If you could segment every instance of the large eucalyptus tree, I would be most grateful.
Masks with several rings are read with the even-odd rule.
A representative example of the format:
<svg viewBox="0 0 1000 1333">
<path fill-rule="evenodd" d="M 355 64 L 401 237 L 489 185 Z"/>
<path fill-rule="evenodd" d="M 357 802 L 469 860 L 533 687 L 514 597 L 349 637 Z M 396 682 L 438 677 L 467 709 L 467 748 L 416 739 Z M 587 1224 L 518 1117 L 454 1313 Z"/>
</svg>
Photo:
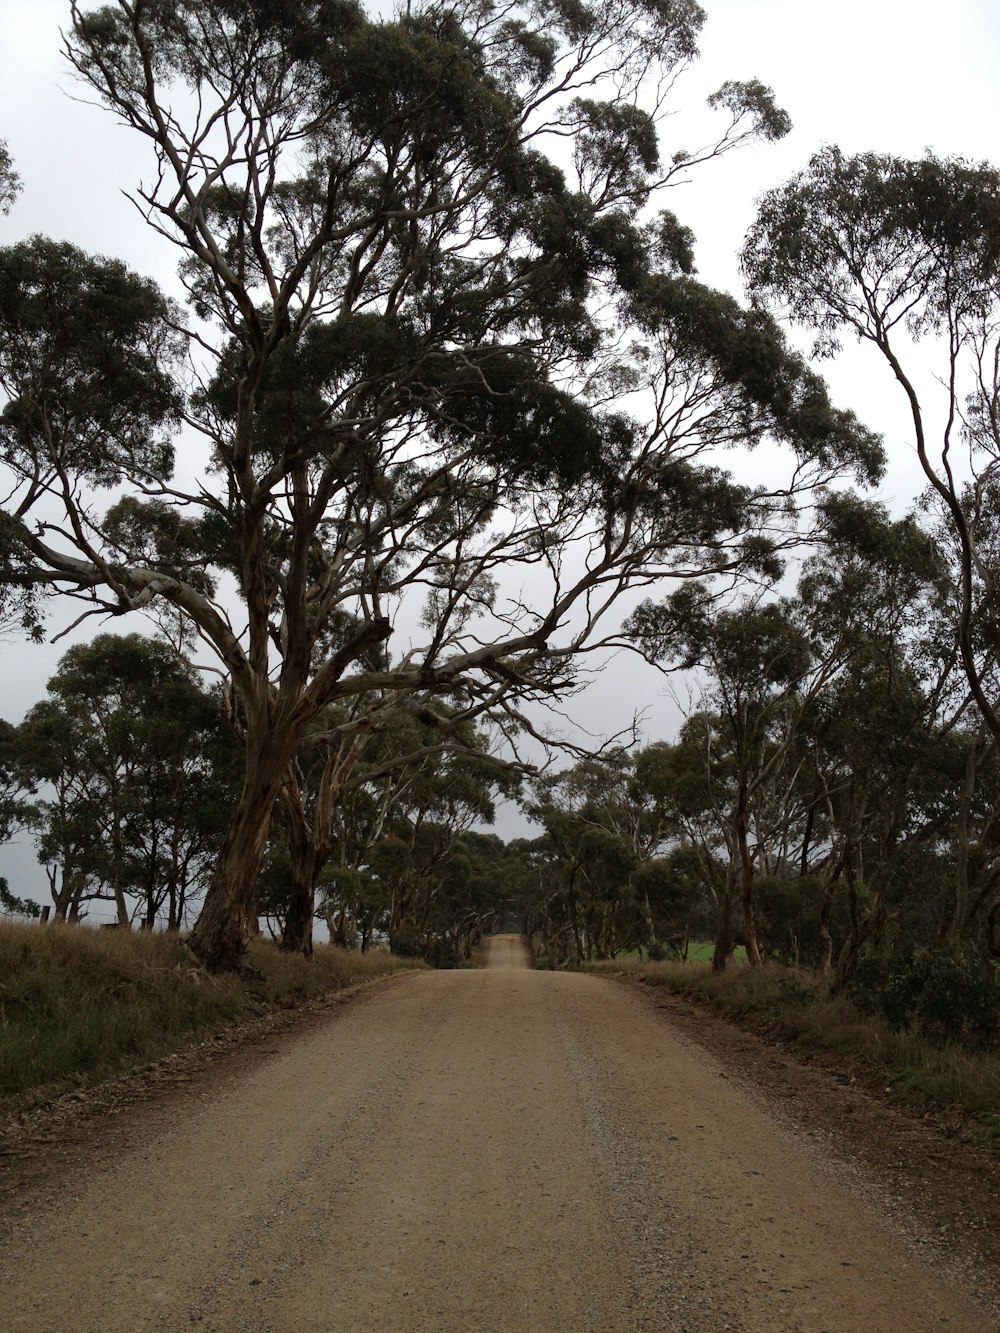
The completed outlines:
<svg viewBox="0 0 1000 1333">
<path fill-rule="evenodd" d="M 772 561 L 792 525 L 790 498 L 849 468 L 867 480 L 879 469 L 879 442 L 829 403 L 823 387 L 769 321 L 694 281 L 689 234 L 657 201 L 671 180 L 751 136 L 778 137 L 788 124 L 762 85 L 725 83 L 713 99 L 722 128 L 705 150 L 662 154 L 661 133 L 674 74 L 694 57 L 703 11 L 691 0 L 406 3 L 392 19 L 373 18 L 353 0 L 124 0 L 93 10 L 74 0 L 66 53 L 86 87 L 150 145 L 150 174 L 133 196 L 152 228 L 177 245 L 187 308 L 181 310 L 120 264 L 37 239 L 0 254 L 0 449 L 11 476 L 9 577 L 47 582 L 84 598 L 98 614 L 165 608 L 181 616 L 222 664 L 246 754 L 245 781 L 191 945 L 211 967 L 238 965 L 273 807 L 296 753 L 321 741 L 310 724 L 334 703 L 362 699 L 327 740 L 332 749 L 440 696 L 448 706 L 433 713 L 442 734 L 479 718 L 522 728 L 524 701 L 555 698 L 573 685 L 575 656 L 613 631 L 612 606 L 623 590 L 661 576 L 733 572 Z M 789 445 L 793 472 L 768 486 L 740 485 L 718 467 L 718 450 L 770 438 Z M 330 620 L 348 615 L 353 630 L 331 645 Z"/>
</svg>

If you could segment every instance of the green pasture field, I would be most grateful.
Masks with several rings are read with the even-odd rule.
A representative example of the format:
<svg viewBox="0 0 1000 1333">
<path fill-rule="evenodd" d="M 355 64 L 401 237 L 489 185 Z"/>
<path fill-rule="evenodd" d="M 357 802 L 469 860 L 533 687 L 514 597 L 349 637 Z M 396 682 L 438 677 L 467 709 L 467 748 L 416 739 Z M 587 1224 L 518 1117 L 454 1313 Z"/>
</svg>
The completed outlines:
<svg viewBox="0 0 1000 1333">
<path fill-rule="evenodd" d="M 687 963 L 711 963 L 714 952 L 714 942 L 697 942 L 693 941 L 689 943 Z M 732 962 L 747 963 L 747 956 L 745 946 L 740 945 L 735 948 L 731 956 Z"/>
</svg>

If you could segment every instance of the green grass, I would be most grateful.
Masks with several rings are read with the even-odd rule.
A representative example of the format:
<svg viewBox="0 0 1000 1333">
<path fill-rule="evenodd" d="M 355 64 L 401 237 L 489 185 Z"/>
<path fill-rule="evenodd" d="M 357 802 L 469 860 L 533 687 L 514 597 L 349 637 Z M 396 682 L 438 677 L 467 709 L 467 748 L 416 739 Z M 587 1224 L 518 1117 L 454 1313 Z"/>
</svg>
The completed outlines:
<svg viewBox="0 0 1000 1333">
<path fill-rule="evenodd" d="M 690 941 L 688 951 L 687 963 L 711 963 L 714 953 L 714 944 L 710 942 Z M 732 961 L 746 964 L 747 958 L 745 946 L 739 945 L 735 949 L 732 955 Z"/>
<path fill-rule="evenodd" d="M 385 953 L 357 954 L 320 945 L 311 963 L 261 940 L 250 943 L 247 976 L 212 977 L 197 968 L 178 936 L 53 926 L 45 928 L 4 924 L 0 926 L 0 1099 L 18 1098 L 33 1089 L 89 1081 L 156 1057 L 208 1032 L 276 1006 L 289 1006 L 408 964 Z"/>
<path fill-rule="evenodd" d="M 956 1044 L 934 1045 L 912 1032 L 892 1032 L 882 1019 L 861 1013 L 846 995 L 830 996 L 820 977 L 808 971 L 771 965 L 761 968 L 737 967 L 715 975 L 707 965 L 629 961 L 588 965 L 586 970 L 618 975 L 649 986 L 661 986 L 673 992 L 707 1001 L 722 1015 L 793 1044 L 797 1049 L 862 1063 L 899 1100 L 936 1108 L 958 1109 L 979 1126 L 982 1138 L 1000 1142 L 1000 1047 L 985 1051 L 968 1049 Z"/>
<path fill-rule="evenodd" d="M 710 963 L 714 954 L 714 943 L 708 942 L 690 941 L 688 948 L 688 955 L 686 960 L 675 959 L 670 961 L 679 964 Z M 637 949 L 619 950 L 613 963 L 622 962 L 643 962 L 646 956 Z M 734 962 L 746 964 L 747 958 L 745 946 L 738 945 L 731 956 Z M 545 966 L 544 956 L 535 965 Z"/>
</svg>

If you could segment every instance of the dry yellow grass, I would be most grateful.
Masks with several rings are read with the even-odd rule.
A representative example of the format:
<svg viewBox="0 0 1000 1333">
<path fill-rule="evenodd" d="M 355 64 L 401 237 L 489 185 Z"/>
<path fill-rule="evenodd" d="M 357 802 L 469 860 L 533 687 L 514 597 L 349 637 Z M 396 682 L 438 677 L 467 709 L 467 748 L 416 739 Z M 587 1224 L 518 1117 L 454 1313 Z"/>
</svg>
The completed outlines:
<svg viewBox="0 0 1000 1333">
<path fill-rule="evenodd" d="M 175 935 L 90 930 L 82 927 L 0 924 L 0 1098 L 15 1096 L 33 1087 L 99 1076 L 153 1057 L 203 1033 L 273 1005 L 292 1004 L 413 963 L 381 953 L 363 955 L 320 945 L 313 961 L 285 953 L 268 941 L 253 941 L 248 952 L 249 968 L 244 976 L 211 977 L 196 967 L 181 938 Z"/>
<path fill-rule="evenodd" d="M 831 996 L 816 973 L 772 965 L 756 969 L 738 967 L 716 975 L 709 966 L 630 961 L 590 965 L 589 970 L 622 974 L 642 983 L 708 999 L 719 1012 L 732 1019 L 765 1021 L 800 1048 L 830 1052 L 864 1060 L 880 1071 L 886 1083 L 901 1096 L 919 1095 L 935 1106 L 958 1108 L 979 1119 L 985 1136 L 1000 1139 L 1000 1048 L 991 1051 L 969 1050 L 955 1044 L 935 1045 L 910 1032 L 893 1032 L 881 1018 L 861 1013 L 846 995 Z"/>
</svg>

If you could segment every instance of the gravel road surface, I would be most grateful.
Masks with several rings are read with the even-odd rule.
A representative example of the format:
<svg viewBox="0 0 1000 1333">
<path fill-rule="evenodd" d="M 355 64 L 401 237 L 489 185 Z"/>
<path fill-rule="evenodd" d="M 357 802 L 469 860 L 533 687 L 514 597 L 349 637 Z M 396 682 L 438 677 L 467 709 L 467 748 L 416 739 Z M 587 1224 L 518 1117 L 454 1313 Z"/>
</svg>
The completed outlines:
<svg viewBox="0 0 1000 1333">
<path fill-rule="evenodd" d="M 941 1267 L 879 1207 L 878 1193 L 780 1121 L 744 1082 L 681 1036 L 645 996 L 598 977 L 529 971 L 516 938 L 494 940 L 488 969 L 403 974 L 289 1036 L 225 1079 L 200 1080 L 162 1105 L 109 1125 L 107 1149 L 61 1175 L 61 1185 L 18 1200 L 0 1233 L 0 1329 L 58 1333 L 196 1329 L 256 1333 L 463 1331 L 659 1330 L 839 1333 L 985 1332 L 999 1326 L 959 1273 Z"/>
</svg>

